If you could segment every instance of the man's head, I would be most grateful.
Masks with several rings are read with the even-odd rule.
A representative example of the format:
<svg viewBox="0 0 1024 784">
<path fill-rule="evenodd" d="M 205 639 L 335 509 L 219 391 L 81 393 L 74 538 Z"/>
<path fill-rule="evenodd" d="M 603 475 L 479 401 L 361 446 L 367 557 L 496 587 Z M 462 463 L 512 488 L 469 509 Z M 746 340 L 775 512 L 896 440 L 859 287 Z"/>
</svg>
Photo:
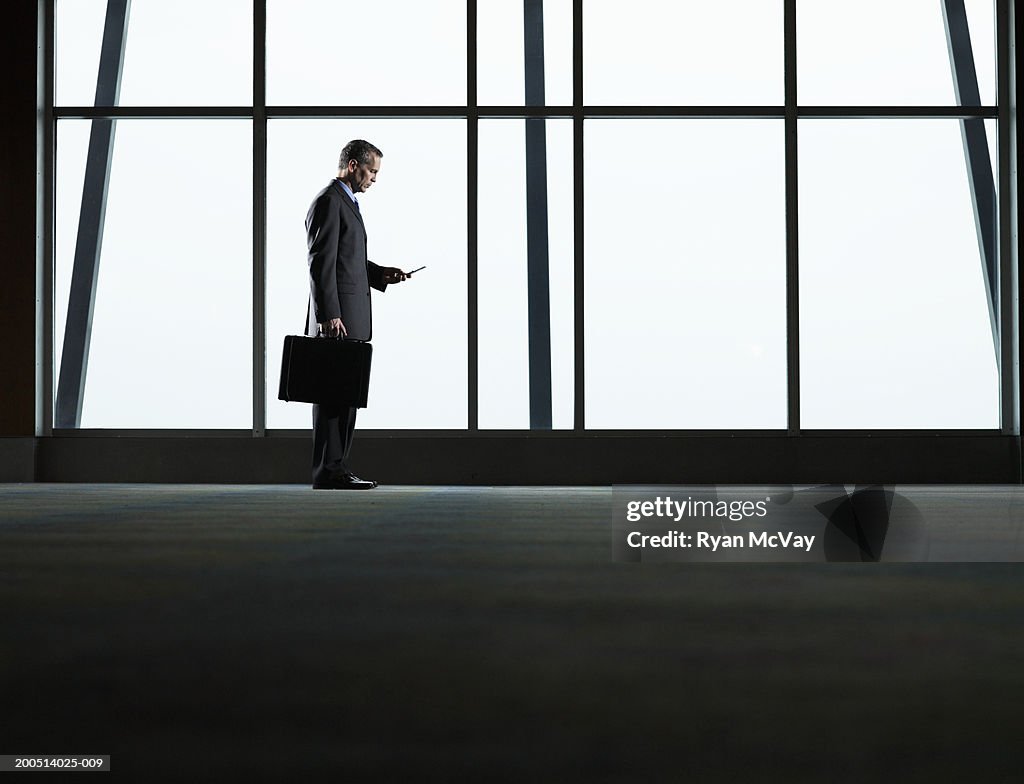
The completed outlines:
<svg viewBox="0 0 1024 784">
<path fill-rule="evenodd" d="M 341 153 L 339 161 L 339 177 L 352 189 L 353 193 L 365 192 L 375 180 L 380 167 L 380 163 L 382 156 L 380 149 L 365 140 L 357 139 L 346 144 Z"/>
</svg>

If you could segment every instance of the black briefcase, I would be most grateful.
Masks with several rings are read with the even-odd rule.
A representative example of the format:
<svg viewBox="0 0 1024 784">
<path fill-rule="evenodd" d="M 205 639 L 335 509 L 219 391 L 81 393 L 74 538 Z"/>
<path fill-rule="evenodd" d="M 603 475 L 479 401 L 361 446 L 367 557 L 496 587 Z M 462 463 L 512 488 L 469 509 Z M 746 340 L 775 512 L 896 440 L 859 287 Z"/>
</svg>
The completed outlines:
<svg viewBox="0 0 1024 784">
<path fill-rule="evenodd" d="M 369 382 L 372 348 L 370 343 L 321 337 L 285 336 L 279 388 L 279 400 L 366 408 Z"/>
</svg>

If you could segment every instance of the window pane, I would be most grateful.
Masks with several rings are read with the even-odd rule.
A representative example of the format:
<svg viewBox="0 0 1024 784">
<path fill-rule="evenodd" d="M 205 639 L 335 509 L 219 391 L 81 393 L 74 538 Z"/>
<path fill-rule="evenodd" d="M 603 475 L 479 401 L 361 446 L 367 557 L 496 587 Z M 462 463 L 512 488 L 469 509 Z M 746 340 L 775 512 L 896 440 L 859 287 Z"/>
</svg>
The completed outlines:
<svg viewBox="0 0 1024 784">
<path fill-rule="evenodd" d="M 125 106 L 152 105 L 249 105 L 252 101 L 252 2 L 248 0 L 174 0 L 131 0 L 119 105 Z M 57 0 L 55 12 L 55 83 L 57 105 L 94 105 L 106 6 L 105 0 Z"/>
<path fill-rule="evenodd" d="M 586 424 L 588 428 L 782 428 L 786 426 L 785 211 L 783 122 L 772 120 L 590 120 L 585 127 L 586 172 L 585 233 Z"/>
<path fill-rule="evenodd" d="M 998 374 L 970 189 L 958 120 L 805 120 L 799 126 L 800 156 L 801 425 L 805 428 L 994 428 L 998 426 Z"/>
<path fill-rule="evenodd" d="M 247 121 L 175 120 L 124 120 L 117 122 L 98 277 L 81 427 L 112 428 L 250 428 L 252 424 L 252 272 L 251 123 Z M 58 123 L 56 189 L 55 359 L 59 373 L 91 121 L 66 120 Z"/>
<path fill-rule="evenodd" d="M 783 7 L 781 0 L 733 0 L 717 3 L 700 0 L 679 0 L 670 4 L 660 0 L 635 0 L 627 5 L 611 0 L 594 0 L 584 5 L 583 35 L 585 103 L 592 105 L 780 105 L 784 102 Z"/>
<path fill-rule="evenodd" d="M 466 101 L 466 2 L 459 0 L 376 0 L 371 4 L 333 0 L 267 0 L 267 102 L 272 105 L 464 105 Z"/>
<path fill-rule="evenodd" d="M 478 4 L 478 102 L 482 105 L 523 105 L 525 100 L 524 28 L 524 0 L 489 0 Z M 545 104 L 550 106 L 571 105 L 573 100 L 572 89 L 572 0 L 544 0 L 543 7 L 544 63 L 545 75 Z"/>
<path fill-rule="evenodd" d="M 956 105 L 955 96 L 941 1 L 935 0 L 858 0 L 849 3 L 832 0 L 797 0 L 799 101 L 806 105 Z M 994 5 L 992 0 L 965 0 L 971 42 L 983 105 L 995 104 L 995 48 Z"/>
<path fill-rule="evenodd" d="M 479 126 L 479 239 L 478 252 L 479 356 L 478 419 L 480 428 L 530 428 L 527 248 L 527 204 L 525 120 L 485 120 Z M 551 354 L 552 424 L 555 429 L 573 427 L 574 376 L 573 203 L 572 120 L 549 120 L 545 122 L 546 140 L 548 241 Z"/>
<path fill-rule="evenodd" d="M 309 280 L 304 219 L 313 197 L 335 177 L 340 149 L 352 138 L 368 139 L 384 152 L 377 183 L 360 198 L 361 213 L 367 229 L 369 258 L 378 264 L 410 270 L 426 264 L 427 268 L 404 283 L 390 286 L 384 294 L 373 290 L 373 363 L 368 408 L 359 413 L 359 428 L 463 428 L 467 427 L 466 144 L 465 120 L 272 120 L 268 125 L 267 371 L 268 426 L 272 428 L 310 428 L 310 406 L 276 400 L 284 335 L 303 333 L 309 292 Z M 445 166 L 426 179 L 424 172 L 441 158 Z"/>
</svg>

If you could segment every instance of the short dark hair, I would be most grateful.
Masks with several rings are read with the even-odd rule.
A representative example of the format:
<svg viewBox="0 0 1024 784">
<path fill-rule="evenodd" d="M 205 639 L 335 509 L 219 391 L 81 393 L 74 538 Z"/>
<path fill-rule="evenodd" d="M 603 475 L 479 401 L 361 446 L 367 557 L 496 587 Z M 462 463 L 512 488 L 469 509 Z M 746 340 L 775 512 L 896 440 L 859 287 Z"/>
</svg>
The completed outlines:
<svg viewBox="0 0 1024 784">
<path fill-rule="evenodd" d="M 349 142 L 345 145 L 341 153 L 339 161 L 339 169 L 343 169 L 347 168 L 349 160 L 354 160 L 362 164 L 369 164 L 371 161 L 371 154 L 380 157 L 384 156 L 381 150 L 367 141 L 361 139 L 357 139 Z"/>
</svg>

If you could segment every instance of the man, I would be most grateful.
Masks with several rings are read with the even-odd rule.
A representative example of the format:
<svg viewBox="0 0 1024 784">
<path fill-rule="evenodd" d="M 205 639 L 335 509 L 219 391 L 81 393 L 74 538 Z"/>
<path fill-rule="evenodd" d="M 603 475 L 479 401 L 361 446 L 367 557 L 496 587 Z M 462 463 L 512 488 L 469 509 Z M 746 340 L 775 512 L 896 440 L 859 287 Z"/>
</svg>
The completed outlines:
<svg viewBox="0 0 1024 784">
<path fill-rule="evenodd" d="M 408 276 L 398 268 L 378 266 L 367 259 L 367 240 L 356 194 L 365 193 L 374 182 L 380 169 L 382 152 L 365 140 L 352 140 L 342 149 L 337 177 L 317 195 L 309 209 L 306 219 L 310 281 L 310 296 L 306 335 L 364 341 L 372 339 L 370 285 L 383 292 L 389 284 L 403 282 Z M 344 406 L 313 405 L 313 487 L 317 489 L 373 489 L 377 482 L 358 478 L 349 468 L 348 461 L 357 409 Z"/>
</svg>

